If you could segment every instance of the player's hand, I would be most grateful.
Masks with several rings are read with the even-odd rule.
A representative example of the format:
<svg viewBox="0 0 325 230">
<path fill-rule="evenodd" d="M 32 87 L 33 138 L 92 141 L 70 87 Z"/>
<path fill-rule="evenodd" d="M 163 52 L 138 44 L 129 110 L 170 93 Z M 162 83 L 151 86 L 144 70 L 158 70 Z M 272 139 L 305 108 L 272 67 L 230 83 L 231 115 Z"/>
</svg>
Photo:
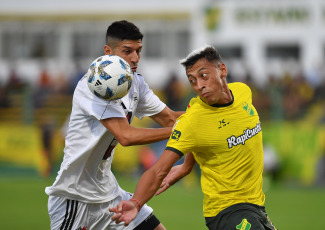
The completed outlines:
<svg viewBox="0 0 325 230">
<path fill-rule="evenodd" d="M 116 207 L 110 208 L 109 209 L 110 212 L 114 212 L 116 214 L 114 215 L 113 215 L 111 219 L 117 223 L 124 222 L 124 226 L 128 226 L 131 221 L 134 220 L 138 213 L 138 209 L 134 202 L 130 201 L 121 201 Z"/>
<path fill-rule="evenodd" d="M 176 183 L 176 182 L 182 178 L 181 174 L 180 176 L 181 165 L 176 165 L 178 166 L 173 167 L 168 174 L 164 179 L 161 184 L 159 190 L 154 194 L 157 195 L 158 195 L 165 191 L 171 186 Z"/>
</svg>

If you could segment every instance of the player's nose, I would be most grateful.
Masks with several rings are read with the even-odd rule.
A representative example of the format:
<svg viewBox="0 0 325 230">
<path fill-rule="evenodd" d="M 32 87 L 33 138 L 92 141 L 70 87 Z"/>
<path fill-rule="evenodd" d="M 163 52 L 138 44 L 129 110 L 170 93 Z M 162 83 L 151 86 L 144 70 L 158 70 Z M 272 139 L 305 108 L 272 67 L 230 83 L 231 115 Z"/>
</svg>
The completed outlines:
<svg viewBox="0 0 325 230">
<path fill-rule="evenodd" d="M 201 90 L 204 88 L 205 88 L 205 86 L 204 81 L 203 81 L 199 79 L 197 81 L 197 87 L 200 91 Z"/>
<path fill-rule="evenodd" d="M 139 62 L 140 58 L 140 57 L 136 52 L 132 52 L 131 57 L 131 62 L 137 64 Z"/>
</svg>

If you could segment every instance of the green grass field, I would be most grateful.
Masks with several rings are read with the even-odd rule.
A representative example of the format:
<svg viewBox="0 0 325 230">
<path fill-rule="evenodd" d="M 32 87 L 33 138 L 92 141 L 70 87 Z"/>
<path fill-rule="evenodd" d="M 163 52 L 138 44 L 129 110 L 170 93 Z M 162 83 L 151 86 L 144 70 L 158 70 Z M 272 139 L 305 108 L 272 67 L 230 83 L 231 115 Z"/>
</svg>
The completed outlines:
<svg viewBox="0 0 325 230">
<path fill-rule="evenodd" d="M 47 196 L 44 192 L 44 188 L 52 183 L 54 178 L 45 179 L 39 178 L 35 178 L 28 176 L 24 177 L 20 176 L 8 177 L 0 176 L 0 211 L 1 229 L 16 230 L 22 229 L 31 230 L 44 230 L 49 229 L 49 218 L 47 212 Z M 288 187 L 281 185 L 271 186 L 266 193 L 267 198 L 266 207 L 271 219 L 278 229 L 283 230 L 314 230 L 324 229 L 325 201 L 325 188 L 306 188 Z M 154 208 L 155 213 L 159 218 L 168 230 L 202 230 L 206 229 L 202 212 L 202 196 L 200 188 L 197 186 L 193 188 L 186 188 L 180 184 L 175 186 L 164 194 L 156 197 L 148 203 Z M 133 193 L 137 180 L 135 180 L 119 177 L 121 187 Z"/>
</svg>

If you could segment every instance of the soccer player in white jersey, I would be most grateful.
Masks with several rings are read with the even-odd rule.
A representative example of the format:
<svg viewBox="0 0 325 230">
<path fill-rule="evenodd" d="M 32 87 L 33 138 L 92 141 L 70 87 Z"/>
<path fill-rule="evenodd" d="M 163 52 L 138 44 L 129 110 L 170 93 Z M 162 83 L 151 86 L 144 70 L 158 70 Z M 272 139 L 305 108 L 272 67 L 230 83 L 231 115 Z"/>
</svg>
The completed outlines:
<svg viewBox="0 0 325 230">
<path fill-rule="evenodd" d="M 87 87 L 87 74 L 80 80 L 74 92 L 72 110 L 69 125 L 68 133 L 66 137 L 63 161 L 55 181 L 52 186 L 46 188 L 45 192 L 49 195 L 48 210 L 51 222 L 51 229 L 96 230 L 112 229 L 117 230 L 123 229 L 164 230 L 165 228 L 152 213 L 153 209 L 145 205 L 135 220 L 128 227 L 116 223 L 110 219 L 114 213 L 109 212 L 109 208 L 116 206 L 121 200 L 132 199 L 132 195 L 120 188 L 111 170 L 111 166 L 115 146 L 119 143 L 125 146 L 147 144 L 167 139 L 171 133 L 174 122 L 183 112 L 176 112 L 171 110 L 150 90 L 143 77 L 136 72 L 138 63 L 141 55 L 143 35 L 133 23 L 124 20 L 112 23 L 107 30 L 104 51 L 106 55 L 117 55 L 125 59 L 130 65 L 134 73 L 132 87 L 128 94 L 120 100 L 106 101 L 96 97 Z M 136 128 L 130 125 L 134 115 L 140 119 L 147 115 L 163 127 L 154 129 L 144 128 Z M 137 201 L 133 200 L 137 206 Z"/>
</svg>

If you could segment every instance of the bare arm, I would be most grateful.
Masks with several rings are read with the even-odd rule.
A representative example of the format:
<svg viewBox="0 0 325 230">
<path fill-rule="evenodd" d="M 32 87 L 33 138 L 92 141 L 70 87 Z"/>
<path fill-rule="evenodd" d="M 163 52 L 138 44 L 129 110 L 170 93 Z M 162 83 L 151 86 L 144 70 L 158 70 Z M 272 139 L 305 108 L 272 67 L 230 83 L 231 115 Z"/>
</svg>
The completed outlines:
<svg viewBox="0 0 325 230">
<path fill-rule="evenodd" d="M 184 111 L 174 111 L 170 109 L 166 106 L 161 112 L 155 115 L 151 116 L 151 118 L 163 127 L 173 127 L 174 124 L 178 117 L 184 113 Z"/>
<path fill-rule="evenodd" d="M 179 160 L 180 156 L 174 152 L 169 150 L 165 150 L 157 162 L 150 169 L 146 171 L 140 179 L 135 191 L 135 193 L 133 197 L 138 200 L 141 206 L 147 202 L 150 198 L 152 198 L 155 193 L 160 186 L 161 183 L 168 173 L 174 164 Z"/>
<path fill-rule="evenodd" d="M 152 143 L 160 141 L 169 138 L 170 134 L 171 134 L 172 128 L 154 128 L 156 129 L 148 128 L 138 128 L 131 126 L 128 122 L 126 118 L 110 118 L 102 120 L 101 119 L 101 123 L 113 134 L 120 144 L 124 146 L 139 145 Z"/>
<path fill-rule="evenodd" d="M 166 190 L 171 186 L 187 175 L 191 172 L 196 162 L 192 153 L 188 153 L 187 155 L 186 153 L 185 159 L 183 164 L 179 165 L 173 167 L 168 174 L 164 179 L 161 185 L 160 184 L 160 189 L 157 191 L 155 195 L 158 195 Z"/>
<path fill-rule="evenodd" d="M 138 213 L 140 209 L 146 202 L 151 199 L 159 187 L 162 181 L 166 176 L 172 167 L 177 161 L 181 157 L 177 154 L 169 150 L 165 150 L 157 162 L 149 169 L 142 175 L 136 188 L 133 198 L 131 198 L 135 200 L 121 201 L 116 207 L 108 209 L 112 212 L 117 213 L 111 218 L 118 223 L 124 221 L 126 226 L 135 218 Z"/>
</svg>

